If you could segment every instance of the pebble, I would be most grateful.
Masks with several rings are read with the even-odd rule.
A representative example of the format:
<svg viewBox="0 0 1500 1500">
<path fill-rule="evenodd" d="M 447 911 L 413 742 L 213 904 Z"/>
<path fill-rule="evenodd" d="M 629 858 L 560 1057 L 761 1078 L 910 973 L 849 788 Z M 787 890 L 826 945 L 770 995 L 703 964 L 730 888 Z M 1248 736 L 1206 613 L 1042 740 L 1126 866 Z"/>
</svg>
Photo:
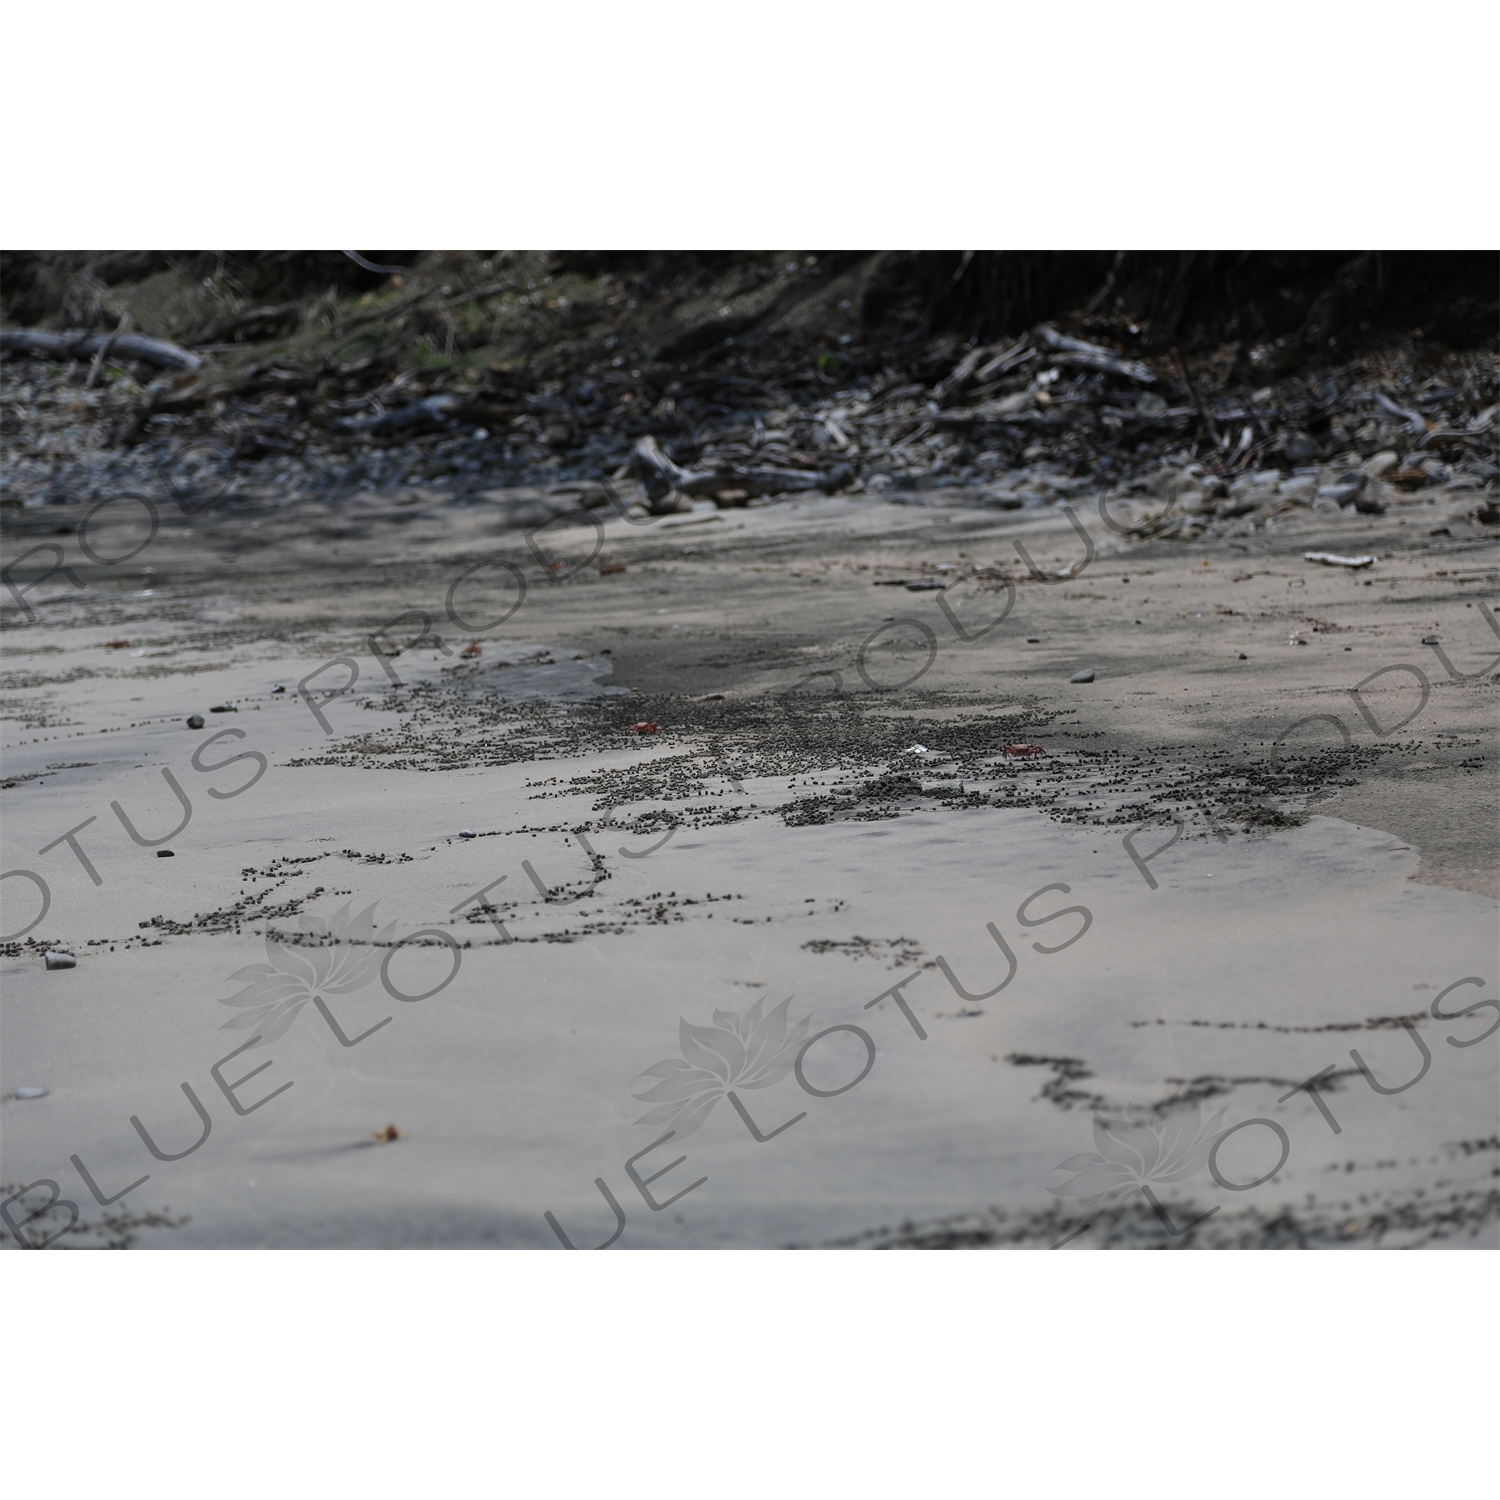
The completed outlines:
<svg viewBox="0 0 1500 1500">
<path fill-rule="evenodd" d="M 48 950 L 45 955 L 45 966 L 47 970 L 53 970 L 70 969 L 76 967 L 76 957 L 70 954 Z"/>
<path fill-rule="evenodd" d="M 237 705 L 227 704 L 216 705 L 210 708 L 210 713 L 238 712 Z"/>
<path fill-rule="evenodd" d="M 1427 645 L 1433 645 L 1440 644 L 1440 637 L 1433 635 L 1429 635 L 1422 638 L 1422 644 Z"/>
<path fill-rule="evenodd" d="M 284 685 L 279 684 L 272 689 L 272 695 L 280 694 L 284 694 L 286 690 Z"/>
<path fill-rule="evenodd" d="M 1238 660 L 1248 660 L 1248 656 L 1244 653 L 1239 653 Z"/>
<path fill-rule="evenodd" d="M 476 831 L 469 829 L 465 829 L 459 831 L 459 837 L 467 839 L 477 837 Z"/>
<path fill-rule="evenodd" d="M 187 718 L 186 725 L 191 729 L 200 729 L 204 727 L 205 721 L 202 715 L 194 714 Z"/>
<path fill-rule="evenodd" d="M 1093 669 L 1084 669 L 1075 673 L 1070 677 L 1069 682 L 1075 684 L 1088 683 L 1095 681 L 1095 673 Z"/>
<path fill-rule="evenodd" d="M 175 857 L 175 852 L 169 849 L 158 849 L 156 852 L 158 858 L 165 857 Z"/>
<path fill-rule="evenodd" d="M 33 1086 L 18 1086 L 15 1091 L 15 1099 L 33 1099 L 46 1097 L 49 1091 L 45 1087 Z"/>
</svg>

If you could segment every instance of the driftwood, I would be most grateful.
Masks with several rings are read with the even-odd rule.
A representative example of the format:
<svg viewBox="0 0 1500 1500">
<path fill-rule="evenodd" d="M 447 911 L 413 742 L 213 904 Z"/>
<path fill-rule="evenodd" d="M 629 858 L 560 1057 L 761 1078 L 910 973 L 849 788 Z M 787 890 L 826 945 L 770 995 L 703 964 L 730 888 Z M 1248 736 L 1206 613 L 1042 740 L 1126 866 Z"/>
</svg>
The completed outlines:
<svg viewBox="0 0 1500 1500">
<path fill-rule="evenodd" d="M 1063 335 L 1047 325 L 1041 325 L 1031 334 L 1009 343 L 977 347 L 965 354 L 951 372 L 932 389 L 932 398 L 941 404 L 969 385 L 982 387 L 1017 368 L 1036 355 L 1039 348 L 1051 354 L 1050 364 L 1104 372 L 1142 384 L 1153 384 L 1156 378 L 1144 364 L 1123 359 L 1105 347 Z"/>
<path fill-rule="evenodd" d="M 104 347 L 116 358 L 136 360 L 159 368 L 194 372 L 204 363 L 199 356 L 170 342 L 138 334 L 112 335 L 92 335 L 81 331 L 55 332 L 40 330 L 7 330 L 0 333 L 0 354 L 37 355 L 59 359 L 77 359 L 92 358 Z"/>
<path fill-rule="evenodd" d="M 945 378 L 932 388 L 932 398 L 941 404 L 958 391 L 973 378 L 980 366 L 988 361 L 993 352 L 990 346 L 980 346 L 968 352 Z"/>
<path fill-rule="evenodd" d="M 628 467 L 629 475 L 639 479 L 654 510 L 672 495 L 703 496 L 739 491 L 748 497 L 823 490 L 830 493 L 853 480 L 854 466 L 843 463 L 822 471 L 723 466 L 711 470 L 689 471 L 676 464 L 662 451 L 653 436 L 637 441 Z"/>
<path fill-rule="evenodd" d="M 1154 374 L 1142 363 L 1124 360 L 1104 347 L 1062 335 L 1047 325 L 1041 325 L 1034 331 L 1039 344 L 1054 354 L 1053 364 L 1103 371 L 1143 384 L 1155 383 Z"/>
<path fill-rule="evenodd" d="M 975 373 L 975 383 L 981 385 L 988 384 L 1034 357 L 1035 351 L 1028 337 L 1023 336 L 1018 342 L 1008 347 Z"/>
<path fill-rule="evenodd" d="M 1034 352 L 1029 339 L 1023 336 L 1020 340 L 1002 345 L 980 346 L 966 354 L 953 371 L 933 388 L 932 397 L 941 404 L 969 384 L 982 385 L 990 382 L 1020 365 Z"/>
</svg>

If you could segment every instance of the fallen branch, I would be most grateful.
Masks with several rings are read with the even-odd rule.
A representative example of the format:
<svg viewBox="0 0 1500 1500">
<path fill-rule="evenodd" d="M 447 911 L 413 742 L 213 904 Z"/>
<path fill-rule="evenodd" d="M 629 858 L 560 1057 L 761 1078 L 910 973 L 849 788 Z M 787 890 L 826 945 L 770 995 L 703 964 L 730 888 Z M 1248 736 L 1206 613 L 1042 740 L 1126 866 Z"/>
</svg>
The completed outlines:
<svg viewBox="0 0 1500 1500">
<path fill-rule="evenodd" d="M 628 468 L 630 475 L 641 480 L 651 507 L 655 510 L 673 494 L 705 496 L 728 491 L 741 491 L 748 497 L 821 490 L 830 493 L 850 482 L 854 475 L 853 465 L 841 464 L 825 471 L 815 471 L 723 466 L 711 470 L 689 471 L 676 464 L 662 451 L 654 437 L 647 436 L 637 441 Z"/>
<path fill-rule="evenodd" d="M 1148 367 L 1138 362 L 1124 360 L 1104 347 L 1062 335 L 1048 325 L 1040 325 L 1034 332 L 1039 343 L 1055 355 L 1054 363 L 1106 372 L 1143 384 L 1155 383 L 1155 377 Z"/>
<path fill-rule="evenodd" d="M 8 330 L 0 333 L 0 353 L 43 356 L 60 359 L 90 359 L 104 346 L 117 357 L 135 360 L 159 368 L 192 371 L 199 369 L 203 362 L 199 356 L 170 342 L 135 334 L 128 334 L 117 338 L 112 335 L 91 335 L 80 331 L 54 332 L 39 330 Z"/>
<path fill-rule="evenodd" d="M 1008 347 L 975 373 L 975 383 L 982 386 L 1017 367 L 1035 354 L 1028 337 L 1023 336 L 1020 340 Z"/>
<path fill-rule="evenodd" d="M 979 346 L 966 353 L 949 374 L 933 388 L 932 398 L 941 403 L 962 388 L 975 374 L 979 367 L 991 357 L 994 351 L 991 346 Z"/>
</svg>

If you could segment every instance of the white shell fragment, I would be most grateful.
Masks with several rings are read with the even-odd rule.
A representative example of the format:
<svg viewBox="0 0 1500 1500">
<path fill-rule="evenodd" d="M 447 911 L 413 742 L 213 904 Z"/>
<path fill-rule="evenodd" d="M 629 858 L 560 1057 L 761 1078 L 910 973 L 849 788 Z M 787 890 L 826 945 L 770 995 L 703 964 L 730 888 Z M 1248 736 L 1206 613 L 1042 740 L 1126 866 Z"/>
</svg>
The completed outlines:
<svg viewBox="0 0 1500 1500">
<path fill-rule="evenodd" d="M 1303 554 L 1305 560 L 1316 562 L 1326 565 L 1353 568 L 1362 568 L 1372 566 L 1377 559 L 1372 555 L 1366 555 L 1351 557 L 1319 552 L 1309 552 Z"/>
<path fill-rule="evenodd" d="M 45 1087 L 33 1086 L 18 1086 L 14 1093 L 15 1098 L 19 1100 L 34 1099 L 46 1097 L 49 1091 Z"/>
<path fill-rule="evenodd" d="M 1071 676 L 1069 681 L 1076 684 L 1089 683 L 1095 681 L 1095 673 L 1093 669 L 1082 669 Z"/>
</svg>

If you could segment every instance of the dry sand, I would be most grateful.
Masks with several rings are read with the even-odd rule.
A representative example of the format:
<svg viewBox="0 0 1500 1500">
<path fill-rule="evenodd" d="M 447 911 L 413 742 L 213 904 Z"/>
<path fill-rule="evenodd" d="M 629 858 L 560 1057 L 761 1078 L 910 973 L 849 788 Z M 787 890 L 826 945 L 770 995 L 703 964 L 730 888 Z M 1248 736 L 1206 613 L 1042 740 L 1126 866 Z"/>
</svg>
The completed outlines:
<svg viewBox="0 0 1500 1500">
<path fill-rule="evenodd" d="M 86 564 L 75 537 L 8 536 L 7 560 L 51 542 L 92 586 L 57 577 L 5 601 L 4 866 L 45 880 L 51 907 L 30 929 L 4 944 L 1 1091 L 6 1192 L 55 1182 L 83 1225 L 112 1217 L 142 1246 L 1497 1245 L 1495 546 L 1461 516 L 1423 506 L 1376 518 L 1304 516 L 1251 543 L 1126 544 L 1080 504 L 1097 556 L 1074 577 L 1036 582 L 1018 559 L 1055 571 L 1084 550 L 1057 512 L 993 513 L 932 493 L 901 506 L 860 496 L 661 519 L 553 525 L 541 494 L 374 495 L 324 505 L 229 502 L 161 531 L 132 561 Z M 222 1001 L 265 988 L 268 1003 L 297 1005 L 288 1026 L 210 1071 L 275 1019 Z M 7 933 L 34 923 L 35 882 L 0 885 Z M 121 555 L 144 537 L 126 521 L 89 538 L 99 555 Z M 1373 568 L 1323 568 L 1302 552 L 1377 553 Z M 950 592 L 871 586 L 886 579 L 959 580 Z"/>
</svg>

